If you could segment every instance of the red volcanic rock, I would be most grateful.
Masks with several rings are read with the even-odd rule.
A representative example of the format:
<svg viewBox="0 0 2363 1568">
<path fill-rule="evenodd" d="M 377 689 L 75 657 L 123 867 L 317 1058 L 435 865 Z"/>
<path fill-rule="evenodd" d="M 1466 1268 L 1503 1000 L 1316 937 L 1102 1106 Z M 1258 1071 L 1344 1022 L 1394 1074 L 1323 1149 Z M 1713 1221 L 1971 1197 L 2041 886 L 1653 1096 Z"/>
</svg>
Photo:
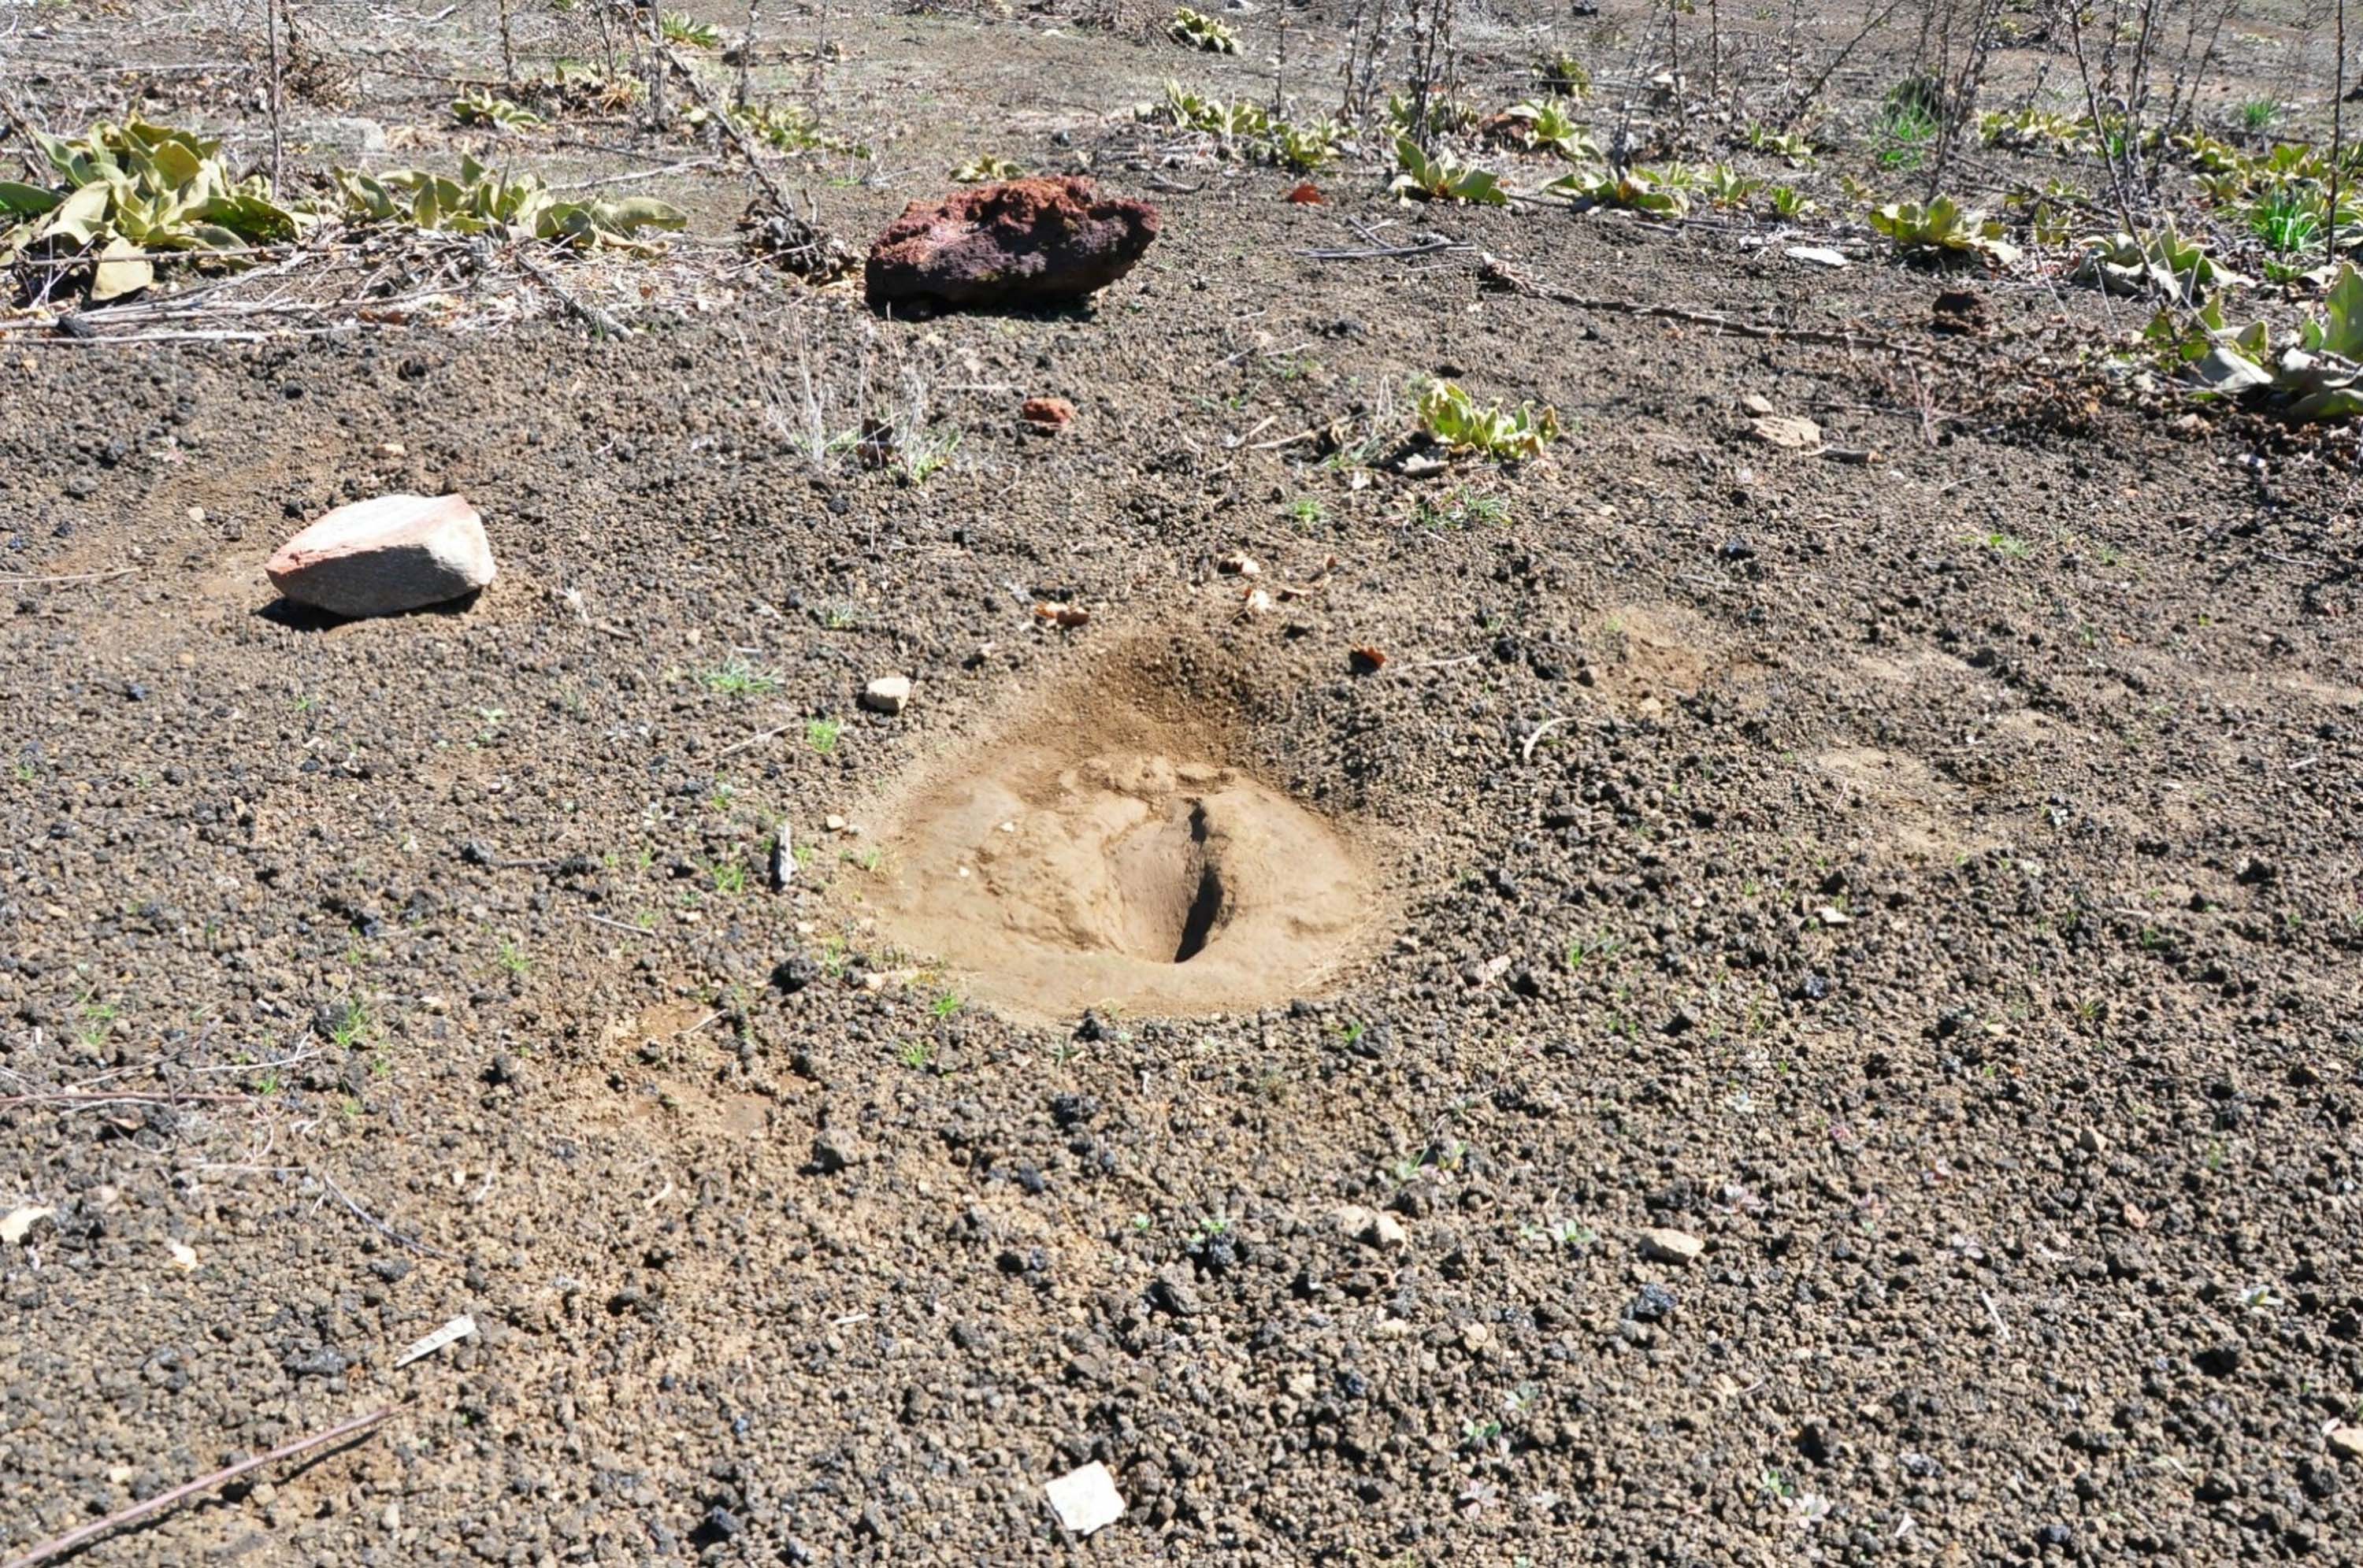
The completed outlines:
<svg viewBox="0 0 2363 1568">
<path fill-rule="evenodd" d="M 1131 269 L 1159 233 L 1159 216 L 1154 205 L 1131 199 L 1101 199 L 1088 178 L 1060 177 L 1029 179 L 985 185 L 956 193 L 935 204 L 915 203 L 873 243 L 865 266 L 865 295 L 872 307 L 925 302 L 937 304 L 1030 307 L 1071 303 L 1115 281 Z"/>
<path fill-rule="evenodd" d="M 1065 428 L 1075 418 L 1075 410 L 1071 403 L 1060 396 L 1030 397 L 1022 405 L 1021 415 L 1026 423 L 1045 432 L 1055 433 Z"/>
</svg>

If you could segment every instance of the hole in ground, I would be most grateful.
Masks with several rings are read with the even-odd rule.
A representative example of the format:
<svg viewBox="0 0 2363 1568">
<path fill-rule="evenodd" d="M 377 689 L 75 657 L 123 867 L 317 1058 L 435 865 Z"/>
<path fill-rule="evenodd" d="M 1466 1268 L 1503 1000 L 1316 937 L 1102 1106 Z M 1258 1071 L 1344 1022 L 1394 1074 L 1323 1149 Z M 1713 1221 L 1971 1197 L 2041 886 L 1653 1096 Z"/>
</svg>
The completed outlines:
<svg viewBox="0 0 2363 1568">
<path fill-rule="evenodd" d="M 881 927 L 903 949 L 960 970 L 968 993 L 1021 1015 L 1069 1018 L 1088 1008 L 1176 1014 L 1247 1010 L 1313 993 L 1337 974 L 1381 911 L 1375 882 L 1332 823 L 1224 759 L 1232 748 L 1206 726 L 1109 704 L 1103 684 L 1070 708 L 1055 701 L 921 780 L 891 816 L 883 885 L 871 884 Z"/>
<path fill-rule="evenodd" d="M 1141 960 L 1184 964 L 1203 951 L 1226 917 L 1229 906 L 1221 868 L 1219 842 L 1213 839 L 1206 803 L 1202 798 L 1177 801 L 1163 815 L 1146 818 L 1140 825 L 1118 834 L 1108 845 L 1114 911 L 1118 916 L 1104 932 L 1110 944 Z"/>
</svg>

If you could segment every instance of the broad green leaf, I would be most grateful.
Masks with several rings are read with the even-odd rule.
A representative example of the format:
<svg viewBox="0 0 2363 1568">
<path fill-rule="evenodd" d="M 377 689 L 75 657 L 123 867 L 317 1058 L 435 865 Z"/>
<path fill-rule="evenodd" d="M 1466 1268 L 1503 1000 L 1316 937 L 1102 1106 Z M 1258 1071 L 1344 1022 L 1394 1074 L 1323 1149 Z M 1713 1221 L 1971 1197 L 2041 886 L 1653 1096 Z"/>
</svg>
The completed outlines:
<svg viewBox="0 0 2363 1568">
<path fill-rule="evenodd" d="M 150 286 L 154 275 L 152 264 L 140 252 L 140 247 L 127 239 L 111 240 L 102 251 L 94 273 L 89 297 L 93 304 L 103 303 Z"/>
<path fill-rule="evenodd" d="M 42 188 L 8 181 L 0 181 L 0 212 L 22 215 L 37 215 L 50 212 L 61 204 L 61 198 L 51 192 Z"/>
<path fill-rule="evenodd" d="M 94 181 L 74 191 L 50 214 L 40 233 L 63 238 L 78 246 L 88 245 L 102 232 L 111 195 L 110 187 L 102 181 Z"/>
<path fill-rule="evenodd" d="M 686 228 L 687 217 L 680 209 L 655 198 L 642 196 L 626 198 L 605 204 L 603 216 L 608 225 L 625 232 L 630 232 L 644 226 L 672 230 Z"/>
</svg>

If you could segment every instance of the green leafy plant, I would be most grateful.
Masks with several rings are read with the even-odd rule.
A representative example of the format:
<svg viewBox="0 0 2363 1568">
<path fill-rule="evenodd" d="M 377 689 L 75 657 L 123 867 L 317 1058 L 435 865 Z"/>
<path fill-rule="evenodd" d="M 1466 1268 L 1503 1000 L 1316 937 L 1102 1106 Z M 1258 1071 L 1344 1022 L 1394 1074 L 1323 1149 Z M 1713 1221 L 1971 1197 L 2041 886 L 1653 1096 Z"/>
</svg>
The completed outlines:
<svg viewBox="0 0 2363 1568">
<path fill-rule="evenodd" d="M 1146 106 L 1139 112 L 1144 118 L 1159 113 L 1182 127 L 1227 138 L 1244 138 L 1262 134 L 1270 121 L 1269 112 L 1245 100 L 1227 102 L 1187 91 L 1172 81 L 1166 83 L 1164 105 Z"/>
<path fill-rule="evenodd" d="M 1413 199 L 1461 202 L 1485 205 L 1505 205 L 1508 199 L 1492 172 L 1463 164 L 1448 152 L 1425 153 L 1409 136 L 1401 136 L 1396 140 L 1396 154 L 1401 171 L 1390 184 L 1390 192 L 1407 203 Z"/>
<path fill-rule="evenodd" d="M 1335 123 L 1326 120 L 1298 122 L 1270 119 L 1259 149 L 1275 163 L 1297 172 L 1311 173 L 1326 166 L 1337 159 L 1343 132 Z"/>
<path fill-rule="evenodd" d="M 1979 137 L 1987 145 L 2009 149 L 2064 154 L 2080 147 L 2088 138 L 2092 123 L 2087 118 L 2036 109 L 2030 106 L 2010 111 L 1989 112 L 1980 118 Z"/>
<path fill-rule="evenodd" d="M 1768 201 L 1776 215 L 1788 220 L 1796 220 L 1811 215 L 1816 208 L 1816 204 L 1793 188 L 1787 186 L 1775 186 L 1768 193 Z"/>
<path fill-rule="evenodd" d="M 818 152 L 864 157 L 869 149 L 862 143 L 821 130 L 815 112 L 802 105 L 787 102 L 739 105 L 728 110 L 731 121 L 750 136 L 784 153 Z M 693 105 L 682 110 L 682 124 L 695 130 L 712 121 L 714 112 L 703 105 Z"/>
<path fill-rule="evenodd" d="M 631 75 L 611 74 L 600 67 L 584 61 L 562 59 L 555 62 L 550 78 L 529 84 L 538 102 L 586 113 L 615 113 L 631 110 L 646 100 L 646 83 Z"/>
<path fill-rule="evenodd" d="M 1906 171 L 1919 168 L 1940 131 L 1941 89 L 1929 78 L 1913 78 L 1892 89 L 1882 105 L 1878 127 L 1882 144 L 1876 156 L 1879 163 L 1891 170 Z"/>
<path fill-rule="evenodd" d="M 1872 229 L 1889 237 L 1898 255 L 1911 260 L 1941 265 L 1973 263 L 2005 266 L 2018 258 L 2017 248 L 2004 241 L 2002 225 L 1985 219 L 1981 212 L 1965 210 L 1948 197 L 1939 195 L 1925 204 L 1911 203 L 1890 204 L 1872 212 L 1869 220 Z"/>
<path fill-rule="evenodd" d="M 78 1006 L 78 1021 L 74 1032 L 77 1044 L 85 1052 L 94 1052 L 111 1034 L 121 1009 L 114 1004 L 103 1004 L 96 1001 L 94 991 L 84 994 Z"/>
<path fill-rule="evenodd" d="M 2292 182 L 2276 185 L 2247 206 L 2246 216 L 2248 228 L 2269 250 L 2280 256 L 2312 251 L 2320 246 L 2324 228 L 2330 220 L 2327 196 L 2311 184 Z M 2353 212 L 2342 209 L 2343 227 L 2352 226 Z"/>
<path fill-rule="evenodd" d="M 1499 461 L 1535 458 L 1561 432 L 1554 409 L 1521 403 L 1514 412 L 1497 404 L 1481 406 L 1458 382 L 1441 380 L 1430 381 L 1420 394 L 1416 410 L 1420 427 L 1437 444 L 1456 450 L 1470 450 Z"/>
<path fill-rule="evenodd" d="M 1719 209 L 1732 209 L 1745 207 L 1752 196 L 1762 188 L 1763 182 L 1738 173 L 1730 165 L 1718 163 L 1705 168 L 1700 174 L 1700 189 L 1711 204 Z"/>
<path fill-rule="evenodd" d="M 2242 129 L 2251 134 L 2259 134 L 2267 131 L 2280 114 L 2282 105 L 2271 97 L 2256 97 L 2243 101 L 2237 107 L 2237 119 Z"/>
<path fill-rule="evenodd" d="M 1231 54 L 1238 52 L 1236 34 L 1224 24 L 1188 7 L 1177 7 L 1166 30 L 1169 38 L 1201 51 Z"/>
<path fill-rule="evenodd" d="M 1478 129 L 1482 120 L 1481 112 L 1473 105 L 1433 92 L 1423 100 L 1405 94 L 1390 94 L 1387 111 L 1388 125 L 1398 134 L 1420 138 L 1423 130 L 1429 134 L 1464 135 Z"/>
<path fill-rule="evenodd" d="M 76 141 L 32 133 L 57 180 L 48 186 L 0 180 L 0 267 L 30 258 L 51 261 L 87 259 L 89 300 L 100 304 L 151 286 L 158 252 L 185 254 L 195 263 L 244 266 L 254 248 L 296 238 L 311 215 L 277 200 L 267 179 L 234 180 L 216 141 L 134 118 L 122 127 L 102 123 Z"/>
<path fill-rule="evenodd" d="M 719 49 L 722 40 L 720 31 L 715 24 L 677 12 L 665 12 L 660 17 L 660 32 L 665 42 L 707 50 Z"/>
<path fill-rule="evenodd" d="M 1337 159 L 1345 132 L 1329 120 L 1288 121 L 1245 99 L 1230 102 L 1193 94 L 1169 81 L 1163 104 L 1143 106 L 1140 117 L 1163 117 L 1177 125 L 1234 143 L 1257 157 L 1301 172 L 1313 172 Z"/>
<path fill-rule="evenodd" d="M 581 250 L 609 246 L 641 252 L 654 248 L 643 231 L 682 229 L 687 219 L 677 208 L 653 198 L 560 198 L 532 175 L 507 177 L 463 155 L 457 178 L 415 170 L 372 175 L 342 168 L 334 172 L 347 217 L 357 223 L 403 224 L 424 229 L 464 235 L 488 234 L 515 241 L 540 240 Z"/>
<path fill-rule="evenodd" d="M 1412 520 L 1426 527 L 1449 531 L 1482 526 L 1506 526 L 1512 520 L 1507 502 L 1501 497 L 1472 492 L 1465 488 L 1458 488 L 1440 502 L 1423 496 L 1415 500 Z"/>
<path fill-rule="evenodd" d="M 1601 151 L 1588 132 L 1575 120 L 1559 98 L 1548 97 L 1513 104 L 1497 119 L 1513 140 L 1532 150 L 1548 150 L 1574 162 L 1598 160 Z"/>
<path fill-rule="evenodd" d="M 816 755 L 826 756 L 835 753 L 843 726 L 842 721 L 831 718 L 808 721 L 804 735 L 807 745 Z"/>
<path fill-rule="evenodd" d="M 478 88 L 453 100 L 449 105 L 450 113 L 464 126 L 488 126 L 505 131 L 524 131 L 540 127 L 546 123 L 542 116 L 506 98 L 494 96 Z"/>
<path fill-rule="evenodd" d="M 2269 330 L 2261 321 L 2235 333 L 2224 325 L 2219 298 L 2202 309 L 2196 329 L 2186 328 L 2164 315 L 2151 326 L 2149 337 L 2186 363 L 2188 381 L 2198 393 L 2260 400 L 2293 422 L 2306 423 L 2351 418 L 2363 414 L 2363 274 L 2342 261 L 2336 280 L 2325 296 L 2324 315 L 2302 323 L 2295 342 L 2273 358 Z"/>
<path fill-rule="evenodd" d="M 756 667 L 743 657 L 734 657 L 723 664 L 705 672 L 703 679 L 708 690 L 719 694 L 736 696 L 756 696 L 768 695 L 780 690 L 783 682 L 778 671 Z"/>
<path fill-rule="evenodd" d="M 1544 189 L 1571 197 L 1589 207 L 1623 209 L 1656 217 L 1677 218 L 1688 213 L 1690 203 L 1683 176 L 1671 170 L 1632 167 L 1620 169 L 1603 168 L 1575 171 L 1551 182 Z"/>
<path fill-rule="evenodd" d="M 1751 150 L 1781 157 L 1793 168 L 1810 168 L 1815 161 L 1815 149 L 1804 134 L 1792 131 L 1776 131 L 1760 124 L 1754 124 L 1746 134 L 1745 142 Z"/>
<path fill-rule="evenodd" d="M 1017 178 L 1025 172 L 1022 166 L 1012 160 L 987 153 L 974 156 L 956 166 L 950 172 L 950 178 L 957 182 L 972 183 L 1005 181 Z"/>
<path fill-rule="evenodd" d="M 327 1032 L 330 1042 L 339 1049 L 351 1049 L 362 1043 L 371 1032 L 373 1021 L 365 998 L 356 996 L 349 999 L 335 1011 Z"/>
<path fill-rule="evenodd" d="M 2087 238 L 2085 254 L 2074 272 L 2075 279 L 2119 294 L 2158 293 L 2190 303 L 2222 289 L 2247 282 L 2216 263 L 2199 244 L 2181 237 L 2170 225 L 2144 240 L 2124 233 Z"/>
<path fill-rule="evenodd" d="M 1538 60 L 1535 68 L 1537 83 L 1546 93 L 1558 96 L 1580 99 L 1588 95 L 1592 88 L 1592 76 L 1588 70 L 1572 56 L 1562 51 Z"/>
</svg>

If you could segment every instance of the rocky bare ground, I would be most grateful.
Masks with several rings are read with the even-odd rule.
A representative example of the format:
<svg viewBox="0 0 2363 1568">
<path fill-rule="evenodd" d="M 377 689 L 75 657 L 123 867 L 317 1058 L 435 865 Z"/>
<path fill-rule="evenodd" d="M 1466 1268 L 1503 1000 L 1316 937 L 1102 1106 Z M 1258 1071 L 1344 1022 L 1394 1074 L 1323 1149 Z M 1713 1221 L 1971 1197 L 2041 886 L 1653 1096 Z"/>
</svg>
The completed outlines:
<svg viewBox="0 0 2363 1568">
<path fill-rule="evenodd" d="M 1270 178 L 1158 199 L 1162 234 L 1089 311 L 881 322 L 840 291 L 601 342 L 563 323 L 247 345 L 8 345 L 0 425 L 7 703 L 0 711 L 0 1215 L 50 1209 L 0 1245 L 0 1541 L 16 1548 L 389 1402 L 374 1434 L 97 1546 L 104 1562 L 2116 1562 L 2354 1558 L 2363 1297 L 2356 1274 L 2358 673 L 2341 454 L 2257 424 L 1944 380 L 1934 422 L 1847 348 L 1760 343 L 1479 289 L 1473 259 L 1323 263 L 1292 254 L 1346 236 Z M 1341 973 L 1254 1010 L 1028 1012 L 871 922 L 922 862 L 907 809 L 949 766 L 1055 725 L 1058 692 L 1081 728 L 1141 713 L 1326 821 L 1370 873 L 1375 929 Z M 1717 232 L 1465 213 L 1452 228 L 1548 288 L 1733 308 L 1808 296 L 1833 319 L 1926 337 L 1933 282 L 1885 267 L 1830 272 Z M 288 611 L 263 576 L 273 549 L 331 507 L 394 491 L 469 497 L 502 569 L 464 608 L 341 624 Z M 1364 479 L 1270 439 L 1384 405 L 1412 370 L 1556 403 L 1571 432 L 1537 464 Z M 921 477 L 798 448 L 798 370 L 926 392 L 949 459 Z M 1128 1507 L 1086 1540 L 1060 1530 L 1044 1486 L 1097 1460 Z M 1977 284 L 2000 331 L 2051 315 L 2049 294 Z M 1250 612 L 1234 555 L 1310 593 Z M 405 1367 L 403 1349 L 463 1312 L 478 1331 Z M 1814 420 L 1822 449 L 1761 439 L 1765 419 Z M 1023 413 L 1032 397 L 1072 405 L 1054 436 Z"/>
</svg>

